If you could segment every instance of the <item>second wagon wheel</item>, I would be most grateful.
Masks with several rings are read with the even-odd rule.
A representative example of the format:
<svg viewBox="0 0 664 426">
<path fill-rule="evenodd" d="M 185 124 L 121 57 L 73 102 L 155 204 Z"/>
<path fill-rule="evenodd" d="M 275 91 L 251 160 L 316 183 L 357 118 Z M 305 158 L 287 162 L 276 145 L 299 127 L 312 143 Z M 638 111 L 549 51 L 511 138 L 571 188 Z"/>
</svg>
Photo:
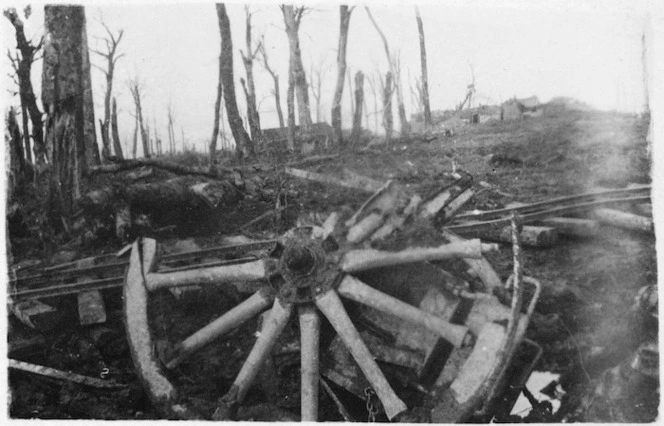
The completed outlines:
<svg viewBox="0 0 664 426">
<path fill-rule="evenodd" d="M 379 401 L 387 418 L 393 421 L 410 421 L 409 408 L 391 385 L 356 327 L 353 306 L 363 307 L 436 334 L 457 351 L 456 366 L 440 376 L 454 374 L 421 391 L 429 394 L 417 402 L 428 406 L 434 421 L 460 421 L 481 406 L 484 398 L 493 396 L 518 342 L 522 340 L 537 294 L 533 296 L 527 313 L 501 304 L 489 291 L 502 284 L 481 254 L 497 247 L 474 240 L 464 241 L 450 234 L 434 247 L 408 246 L 390 250 L 370 248 L 418 217 L 427 219 L 438 200 L 422 203 L 418 195 L 410 197 L 394 183 L 388 182 L 369 199 L 353 216 L 348 218 L 332 212 L 322 224 L 296 227 L 280 237 L 276 248 L 270 254 L 251 260 L 228 261 L 218 265 L 170 269 L 160 267 L 158 243 L 150 239 L 139 240 L 133 246 L 124 295 L 126 325 L 130 347 L 137 372 L 153 401 L 169 418 L 202 418 L 233 419 L 246 399 L 285 328 L 295 319 L 295 328 L 300 333 L 300 404 L 302 421 L 318 421 L 321 336 L 322 321 L 329 322 Z M 383 289 L 379 278 L 388 269 L 458 258 L 475 264 L 484 292 L 474 292 L 459 278 L 450 281 L 463 283 L 444 290 L 458 300 L 465 298 L 473 301 L 465 314 L 465 321 L 451 321 L 396 297 L 404 292 Z M 213 406 L 197 403 L 197 396 L 181 391 L 180 386 L 187 378 L 174 379 L 175 371 L 184 366 L 200 352 L 216 345 L 264 311 L 262 327 L 233 381 Z M 243 283 L 257 283 L 255 292 L 208 323 L 194 326 L 196 330 L 176 342 L 161 342 L 155 331 L 167 321 L 169 312 L 162 309 L 160 319 L 151 318 L 151 302 L 166 291 L 194 286 L 216 289 Z M 232 358 L 220 359 L 219 354 L 197 360 L 194 369 L 202 362 L 216 363 L 211 375 L 228 368 Z M 521 299 L 519 278 L 513 280 L 514 299 Z M 208 385 L 204 392 L 216 391 Z M 178 317 L 177 323 L 188 322 Z"/>
</svg>

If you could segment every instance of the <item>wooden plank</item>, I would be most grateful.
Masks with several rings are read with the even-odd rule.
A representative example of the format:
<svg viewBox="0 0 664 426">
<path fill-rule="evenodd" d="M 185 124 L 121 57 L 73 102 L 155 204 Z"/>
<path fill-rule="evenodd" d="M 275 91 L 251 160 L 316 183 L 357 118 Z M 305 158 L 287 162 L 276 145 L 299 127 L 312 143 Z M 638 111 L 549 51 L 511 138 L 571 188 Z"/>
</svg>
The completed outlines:
<svg viewBox="0 0 664 426">
<path fill-rule="evenodd" d="M 15 360 L 13 359 L 8 359 L 8 367 L 12 369 L 26 372 L 46 377 L 60 381 L 66 381 L 75 383 L 86 386 L 104 389 L 116 389 L 125 387 L 127 385 L 119 384 L 109 380 L 105 380 L 64 371 L 48 367 Z"/>
<path fill-rule="evenodd" d="M 547 227 L 555 228 L 559 234 L 564 235 L 578 237 L 592 237 L 597 235 L 600 230 L 600 224 L 598 221 L 585 219 L 561 217 L 554 218 L 546 218 L 539 221 L 537 223 Z"/>
<path fill-rule="evenodd" d="M 654 228 L 653 220 L 645 217 L 617 210 L 606 208 L 599 208 L 591 212 L 590 216 L 602 223 L 626 229 L 638 230 L 645 232 L 653 232 Z"/>
</svg>

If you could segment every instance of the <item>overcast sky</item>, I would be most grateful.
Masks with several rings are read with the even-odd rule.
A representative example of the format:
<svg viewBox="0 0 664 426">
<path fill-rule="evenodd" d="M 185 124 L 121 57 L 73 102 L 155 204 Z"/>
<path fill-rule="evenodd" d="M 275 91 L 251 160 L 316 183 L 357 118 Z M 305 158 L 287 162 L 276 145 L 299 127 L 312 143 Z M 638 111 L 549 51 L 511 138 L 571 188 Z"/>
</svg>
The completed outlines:
<svg viewBox="0 0 664 426">
<path fill-rule="evenodd" d="M 509 98 L 536 95 L 544 102 L 555 96 L 571 96 L 599 108 L 638 112 L 643 108 L 643 96 L 641 36 L 650 26 L 646 7 L 634 7 L 631 2 L 584 2 L 560 1 L 532 2 L 439 1 L 419 3 L 426 39 L 431 105 L 434 110 L 452 108 L 462 100 L 474 68 L 477 102 L 497 104 Z M 181 130 L 201 151 L 208 144 L 212 128 L 217 80 L 220 39 L 215 6 L 210 2 L 113 3 L 86 2 L 88 42 L 91 49 L 103 49 L 101 17 L 111 30 L 123 29 L 126 33 L 117 51 L 127 55 L 118 61 L 113 94 L 117 97 L 121 140 L 130 141 L 133 131 L 133 105 L 126 81 L 137 75 L 144 84 L 144 111 L 152 128 L 155 119 L 161 137 L 166 141 L 167 105 L 172 103 L 175 114 L 175 129 L 179 147 Z M 303 19 L 300 34 L 304 66 L 309 80 L 311 67 L 323 66 L 323 93 L 321 103 L 321 120 L 329 121 L 331 99 L 335 82 L 339 19 L 338 2 L 317 2 Z M 413 2 L 368 2 L 374 16 L 386 35 L 392 51 L 400 54 L 407 115 L 416 112 L 410 89 L 420 74 L 419 45 Z M 347 63 L 354 74 L 358 69 L 371 76 L 387 72 L 387 62 L 380 39 L 361 4 L 354 9 L 350 23 Z M 288 46 L 281 12 L 276 3 L 253 3 L 249 6 L 253 16 L 254 42 L 264 35 L 270 63 L 280 74 L 282 102 L 284 113 L 287 82 Z M 261 122 L 264 128 L 278 126 L 272 91 L 272 80 L 259 62 L 254 67 Z M 236 82 L 245 75 L 238 49 L 245 48 L 244 7 L 240 2 L 227 4 L 235 51 L 234 66 Z M 97 119 L 103 117 L 104 75 L 93 67 L 93 91 Z M 26 34 L 37 37 L 43 30 L 43 4 L 32 2 L 33 15 L 26 21 Z M 3 17 L 1 26 L 3 43 L 12 40 L 7 47 L 13 47 L 13 28 Z M 346 84 L 342 106 L 344 124 L 349 125 L 350 105 Z M 38 62 L 33 71 L 33 83 L 39 93 L 42 66 Z M 236 90 L 240 110 L 246 115 L 244 95 L 238 83 Z M 373 96 L 367 81 L 365 87 L 368 109 L 373 113 Z M 102 58 L 91 53 L 91 62 L 105 67 Z M 312 96 L 312 116 L 315 120 L 315 103 Z M 3 56 L 3 70 L 8 68 L 8 60 Z M 27 3 L 15 4 L 20 11 Z M 372 116 L 369 127 L 375 128 Z"/>
</svg>

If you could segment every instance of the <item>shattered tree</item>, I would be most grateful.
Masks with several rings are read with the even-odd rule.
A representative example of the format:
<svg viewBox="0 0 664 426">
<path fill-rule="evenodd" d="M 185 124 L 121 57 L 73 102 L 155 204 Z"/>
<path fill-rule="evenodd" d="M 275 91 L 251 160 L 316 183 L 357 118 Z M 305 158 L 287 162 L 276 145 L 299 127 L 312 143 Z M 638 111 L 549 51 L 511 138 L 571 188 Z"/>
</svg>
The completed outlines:
<svg viewBox="0 0 664 426">
<path fill-rule="evenodd" d="M 213 130 L 209 145 L 210 166 L 216 163 L 216 158 L 217 142 L 219 134 L 219 126 L 221 118 L 221 106 L 223 90 L 222 75 L 223 66 L 222 61 L 222 56 L 220 53 L 219 60 L 219 70 L 217 88 L 215 103 L 214 113 Z"/>
<path fill-rule="evenodd" d="M 381 82 L 383 106 L 383 124 L 386 132 L 385 136 L 386 144 L 388 148 L 391 141 L 393 130 L 392 99 L 393 90 L 392 83 L 392 73 L 388 71 L 384 81 L 381 77 Z"/>
<path fill-rule="evenodd" d="M 246 89 L 244 85 L 247 103 L 247 117 L 252 139 L 255 144 L 260 144 L 262 137 L 260 122 L 260 118 L 257 107 L 255 85 L 253 71 L 253 62 L 258 53 L 258 46 L 252 50 L 252 28 L 251 19 L 252 15 L 249 10 L 249 6 L 245 4 L 245 19 L 246 35 L 245 39 L 246 45 L 246 54 L 241 48 L 240 50 L 246 74 Z"/>
<path fill-rule="evenodd" d="M 114 72 L 116 63 L 124 54 L 116 55 L 117 47 L 123 37 L 124 31 L 120 30 L 116 36 L 111 31 L 103 21 L 101 23 L 109 36 L 102 39 L 106 47 L 106 51 L 92 50 L 92 52 L 98 54 L 107 61 L 106 68 L 96 67 L 104 73 L 106 80 L 106 91 L 104 101 L 104 119 L 101 126 L 101 130 L 103 146 L 102 151 L 102 157 L 106 162 L 111 154 L 110 143 L 111 139 L 110 135 L 111 117 L 111 104 Z M 118 139 L 114 138 L 113 143 L 115 154 L 119 159 L 123 158 L 121 147 Z"/>
<path fill-rule="evenodd" d="M 421 72 L 421 100 L 424 110 L 424 123 L 426 128 L 431 127 L 431 113 L 429 99 L 428 79 L 427 70 L 427 62 L 425 40 L 423 25 L 419 9 L 416 5 L 415 7 L 416 19 L 418 28 L 420 48 Z"/>
<path fill-rule="evenodd" d="M 362 128 L 362 111 L 364 103 L 364 74 L 360 71 L 358 71 L 355 76 L 355 102 L 356 104 L 354 113 L 352 130 L 352 134 L 351 138 L 354 145 L 358 146 L 361 134 Z"/>
<path fill-rule="evenodd" d="M 89 90 L 90 69 L 87 60 L 87 43 L 85 35 L 85 14 L 83 6 L 45 6 L 45 38 L 42 86 L 42 102 L 48 113 L 46 124 L 46 139 L 51 167 L 50 191 L 52 220 L 54 224 L 60 222 L 66 224 L 73 214 L 75 202 L 81 195 L 81 183 L 88 167 L 99 163 L 98 151 L 95 159 L 94 153 L 86 155 L 90 147 L 90 140 L 86 131 L 92 127 L 94 137 L 94 117 L 90 123 L 91 111 L 86 111 L 86 97 L 91 97 Z M 96 149 L 96 142 L 93 138 L 93 142 Z"/>
<path fill-rule="evenodd" d="M 285 124 L 282 110 L 280 100 L 279 75 L 270 67 L 265 49 L 265 44 L 264 37 L 259 45 L 259 49 L 261 56 L 263 60 L 262 62 L 264 67 L 272 77 L 274 85 L 274 88 L 272 92 L 275 98 L 276 110 L 278 115 L 280 128 L 284 128 Z"/>
<path fill-rule="evenodd" d="M 226 12 L 225 4 L 219 2 L 216 7 L 221 38 L 221 50 L 220 61 L 222 66 L 221 73 L 222 77 L 223 93 L 229 123 L 236 145 L 236 150 L 238 157 L 245 158 L 254 156 L 255 154 L 253 143 L 243 126 L 242 118 L 240 116 L 236 101 L 235 90 L 233 75 L 233 50 L 229 18 Z"/>
<path fill-rule="evenodd" d="M 340 5 L 340 26 L 338 47 L 337 54 L 337 78 L 332 105 L 331 118 L 333 133 L 332 139 L 337 146 L 342 146 L 343 142 L 341 116 L 341 103 L 344 85 L 346 69 L 346 52 L 350 19 L 353 8 L 350 8 L 346 5 Z"/>
<path fill-rule="evenodd" d="M 28 116 L 32 124 L 32 135 L 34 147 L 35 164 L 39 165 L 44 163 L 46 158 L 46 149 L 44 141 L 44 132 L 42 118 L 42 113 L 37 105 L 36 99 L 31 80 L 31 71 L 32 63 L 36 60 L 35 55 L 41 48 L 43 44 L 43 38 L 35 45 L 30 41 L 28 41 L 25 35 L 23 22 L 14 8 L 4 10 L 4 14 L 14 27 L 16 34 L 17 49 L 20 51 L 21 55 L 15 59 L 9 55 L 12 62 L 15 66 L 15 70 L 18 78 L 23 127 L 26 158 L 30 163 L 32 160 L 30 149 L 30 138 L 28 130 Z"/>
<path fill-rule="evenodd" d="M 136 125 L 140 132 L 144 154 L 145 158 L 150 158 L 149 138 L 149 134 L 145 127 L 144 122 L 142 106 L 141 107 L 142 88 L 141 84 L 137 77 L 127 82 L 134 101 L 136 116 Z M 135 132 L 133 153 L 135 159 L 136 157 L 137 146 L 136 133 Z"/>
<path fill-rule="evenodd" d="M 298 107 L 299 124 L 304 131 L 307 131 L 312 125 L 308 92 L 308 86 L 303 66 L 298 33 L 302 18 L 305 11 L 305 7 L 300 7 L 296 8 L 291 5 L 282 5 L 281 8 L 283 14 L 286 32 L 289 42 L 289 50 L 290 54 L 289 65 L 289 69 L 295 89 Z"/>
<path fill-rule="evenodd" d="M 406 137 L 410 132 L 410 126 L 406 116 L 400 77 L 400 65 L 397 64 L 397 60 L 390 52 L 386 37 L 373 17 L 368 7 L 364 7 L 373 25 L 380 36 L 383 44 L 387 59 L 394 83 L 394 87 L 397 97 L 398 111 L 401 128 L 401 135 Z"/>
</svg>

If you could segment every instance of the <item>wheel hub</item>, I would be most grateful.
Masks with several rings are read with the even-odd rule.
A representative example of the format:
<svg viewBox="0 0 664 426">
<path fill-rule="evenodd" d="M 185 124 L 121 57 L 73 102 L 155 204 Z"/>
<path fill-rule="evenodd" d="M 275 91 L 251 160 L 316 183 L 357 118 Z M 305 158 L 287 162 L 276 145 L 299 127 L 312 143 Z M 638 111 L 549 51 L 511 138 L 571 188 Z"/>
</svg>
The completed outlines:
<svg viewBox="0 0 664 426">
<path fill-rule="evenodd" d="M 316 296 L 334 287 L 338 282 L 341 272 L 335 261 L 336 256 L 327 252 L 331 247 L 336 245 L 313 235 L 311 228 L 301 228 L 287 234 L 281 241 L 283 249 L 277 265 L 276 272 L 270 279 L 270 283 L 277 292 L 277 297 L 283 301 L 297 304 L 312 303 Z"/>
</svg>

